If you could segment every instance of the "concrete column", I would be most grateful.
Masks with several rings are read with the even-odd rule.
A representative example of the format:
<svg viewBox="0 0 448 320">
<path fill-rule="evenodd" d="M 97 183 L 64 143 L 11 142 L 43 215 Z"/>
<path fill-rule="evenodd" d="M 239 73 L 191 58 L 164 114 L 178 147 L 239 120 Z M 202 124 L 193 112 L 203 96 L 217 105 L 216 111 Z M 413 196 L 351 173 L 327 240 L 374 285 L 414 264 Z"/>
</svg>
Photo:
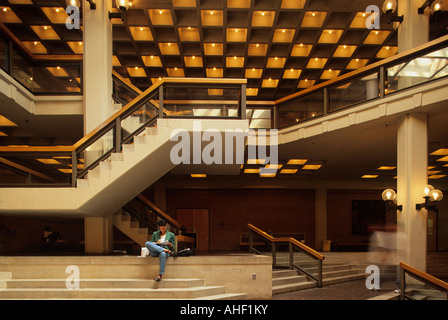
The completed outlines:
<svg viewBox="0 0 448 320">
<path fill-rule="evenodd" d="M 423 113 L 415 113 L 406 115 L 399 119 L 398 126 L 398 139 L 397 170 L 398 174 L 397 185 L 398 204 L 403 205 L 403 211 L 398 213 L 397 221 L 398 223 L 398 240 L 397 245 L 399 260 L 409 264 L 423 271 L 426 271 L 427 233 L 427 210 L 416 210 L 416 204 L 423 202 L 423 187 L 428 184 L 428 144 L 427 121 L 427 114 Z"/>
<path fill-rule="evenodd" d="M 112 1 L 96 1 L 96 10 L 91 10 L 88 2 L 83 0 L 83 42 L 84 46 L 83 59 L 83 83 L 84 99 L 83 103 L 84 121 L 84 134 L 89 133 L 113 114 L 112 87 L 113 89 L 112 74 L 112 25 L 109 20 L 108 13 L 112 8 Z M 86 163 L 89 163 L 102 154 L 103 150 L 109 148 L 114 136 L 110 135 L 106 139 L 102 139 L 89 149 L 90 154 L 86 158 Z"/>
<path fill-rule="evenodd" d="M 316 190 L 316 198 L 315 219 L 316 223 L 315 227 L 316 231 L 316 246 L 315 246 L 317 250 L 322 250 L 323 246 L 323 240 L 327 240 L 328 236 L 327 231 L 327 189 L 323 187 L 318 187 Z"/>
<path fill-rule="evenodd" d="M 85 254 L 105 254 L 113 252 L 113 216 L 108 217 L 88 217 L 84 219 L 85 239 Z"/>
<path fill-rule="evenodd" d="M 430 16 L 428 7 L 423 15 L 418 14 L 418 8 L 422 5 L 424 1 L 418 0 L 398 0 L 398 15 L 404 15 L 404 20 L 401 24 L 398 30 L 398 52 L 402 52 L 416 47 L 429 41 L 429 21 Z"/>
</svg>

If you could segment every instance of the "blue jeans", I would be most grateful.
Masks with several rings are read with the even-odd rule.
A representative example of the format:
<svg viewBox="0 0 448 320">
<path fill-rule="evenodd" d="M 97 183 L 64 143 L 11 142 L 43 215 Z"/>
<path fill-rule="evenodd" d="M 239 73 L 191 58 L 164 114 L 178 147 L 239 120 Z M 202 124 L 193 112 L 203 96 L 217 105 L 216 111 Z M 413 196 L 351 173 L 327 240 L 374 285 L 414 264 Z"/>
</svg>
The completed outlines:
<svg viewBox="0 0 448 320">
<path fill-rule="evenodd" d="M 170 255 L 165 252 L 164 253 L 164 248 L 152 242 L 149 241 L 145 243 L 146 248 L 148 249 L 152 257 L 159 257 L 159 275 L 163 275 L 165 271 L 166 261 L 168 256 Z"/>
</svg>

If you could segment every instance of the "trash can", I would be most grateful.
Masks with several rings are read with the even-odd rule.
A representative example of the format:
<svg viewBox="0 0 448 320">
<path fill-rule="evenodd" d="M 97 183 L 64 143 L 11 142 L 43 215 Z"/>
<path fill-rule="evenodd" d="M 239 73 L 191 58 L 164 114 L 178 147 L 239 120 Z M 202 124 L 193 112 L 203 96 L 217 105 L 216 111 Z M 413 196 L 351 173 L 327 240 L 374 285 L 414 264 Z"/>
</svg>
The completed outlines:
<svg viewBox="0 0 448 320">
<path fill-rule="evenodd" d="M 331 240 L 324 240 L 323 243 L 323 251 L 326 252 L 330 252 L 331 250 Z"/>
</svg>

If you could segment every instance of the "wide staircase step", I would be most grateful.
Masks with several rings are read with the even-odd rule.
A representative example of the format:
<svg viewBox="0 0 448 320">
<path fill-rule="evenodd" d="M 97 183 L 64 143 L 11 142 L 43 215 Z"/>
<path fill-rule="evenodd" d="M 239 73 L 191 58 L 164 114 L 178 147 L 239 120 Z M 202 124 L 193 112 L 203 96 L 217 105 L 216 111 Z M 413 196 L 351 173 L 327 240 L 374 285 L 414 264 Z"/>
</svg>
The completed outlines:
<svg viewBox="0 0 448 320">
<path fill-rule="evenodd" d="M 216 256 L 194 257 L 171 259 L 167 265 L 167 275 L 159 282 L 152 280 L 158 269 L 158 258 L 143 258 L 128 256 L 115 256 L 93 257 L 6 257 L 0 258 L 0 300 L 9 300 L 36 299 L 40 300 L 65 299 L 90 300 L 103 299 L 121 300 L 125 299 L 152 300 L 172 299 L 191 300 L 247 300 L 250 295 L 241 290 L 229 289 L 232 283 L 216 283 L 216 276 L 212 273 L 208 273 L 203 269 L 191 267 L 205 263 L 228 271 L 227 265 L 232 264 L 231 258 Z M 79 279 L 75 281 L 74 275 L 67 271 L 66 265 L 79 266 Z M 239 259 L 243 265 L 245 261 L 251 263 L 255 262 L 251 255 Z"/>
</svg>

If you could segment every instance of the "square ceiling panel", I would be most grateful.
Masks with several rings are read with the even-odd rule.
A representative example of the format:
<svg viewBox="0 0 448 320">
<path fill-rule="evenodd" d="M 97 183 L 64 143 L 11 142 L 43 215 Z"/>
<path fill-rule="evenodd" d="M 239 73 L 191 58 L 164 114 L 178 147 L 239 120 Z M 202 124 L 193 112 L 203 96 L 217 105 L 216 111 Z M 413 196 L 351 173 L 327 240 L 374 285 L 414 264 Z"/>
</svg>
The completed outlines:
<svg viewBox="0 0 448 320">
<path fill-rule="evenodd" d="M 249 99 L 277 99 L 334 77 L 338 72 L 342 74 L 396 54 L 397 50 L 397 32 L 385 21 L 385 15 L 381 16 L 382 22 L 380 30 L 367 30 L 366 21 L 369 15 L 363 12 L 365 5 L 357 0 L 350 1 L 304 0 L 178 0 L 145 1 L 136 0 L 126 14 L 126 19 L 112 19 L 113 31 L 113 67 L 142 90 L 160 77 L 172 76 L 203 77 L 223 77 L 248 78 Z M 83 41 L 83 30 L 68 30 L 65 26 L 66 15 L 63 0 L 11 0 L 0 5 L 0 18 L 4 26 L 30 55 L 76 55 L 81 58 L 86 45 Z M 383 0 L 373 0 L 369 4 L 381 7 Z M 113 12 L 118 12 L 114 5 Z"/>
</svg>

